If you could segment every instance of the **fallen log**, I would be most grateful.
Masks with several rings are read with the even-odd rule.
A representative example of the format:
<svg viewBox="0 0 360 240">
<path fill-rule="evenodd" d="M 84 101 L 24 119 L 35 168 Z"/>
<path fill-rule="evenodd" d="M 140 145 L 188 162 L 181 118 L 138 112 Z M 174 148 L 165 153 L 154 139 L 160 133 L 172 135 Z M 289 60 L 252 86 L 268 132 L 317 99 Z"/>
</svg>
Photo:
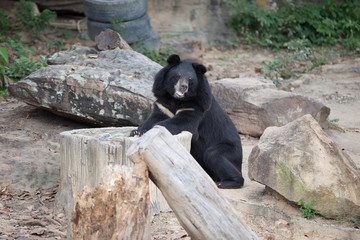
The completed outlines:
<svg viewBox="0 0 360 240">
<path fill-rule="evenodd" d="M 229 202 L 220 195 L 215 184 L 196 161 L 176 139 L 163 127 L 159 126 L 155 126 L 135 142 L 128 150 L 127 155 L 133 161 L 137 162 L 143 159 L 148 167 L 151 179 L 161 191 L 182 225 L 192 239 L 259 239 L 246 224 Z"/>
</svg>

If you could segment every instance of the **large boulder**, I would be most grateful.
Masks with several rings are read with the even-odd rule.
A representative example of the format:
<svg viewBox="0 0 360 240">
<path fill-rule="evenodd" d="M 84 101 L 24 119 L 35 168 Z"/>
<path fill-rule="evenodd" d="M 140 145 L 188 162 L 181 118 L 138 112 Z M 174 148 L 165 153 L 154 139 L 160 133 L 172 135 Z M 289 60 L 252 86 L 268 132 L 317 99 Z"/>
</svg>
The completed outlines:
<svg viewBox="0 0 360 240">
<path fill-rule="evenodd" d="M 162 67 L 141 54 L 131 50 L 122 50 L 118 48 L 99 52 L 92 48 L 75 46 L 70 50 L 57 53 L 49 59 L 50 66 L 38 70 L 17 83 L 10 86 L 9 90 L 12 95 L 31 105 L 41 107 L 60 115 L 104 126 L 136 125 L 147 119 L 151 112 L 154 97 L 151 91 L 154 76 Z"/>
<path fill-rule="evenodd" d="M 243 134 L 247 134 L 253 136 L 261 136 L 265 129 L 270 126 L 282 126 L 306 114 L 311 114 L 319 123 L 323 128 L 327 128 L 327 118 L 330 113 L 330 109 L 323 104 L 315 100 L 302 95 L 284 91 L 277 90 L 273 83 L 259 76 L 243 76 L 240 78 L 228 79 L 224 79 L 217 81 L 211 83 L 212 90 L 220 104 L 226 111 L 234 122 L 239 132 Z"/>
<path fill-rule="evenodd" d="M 360 174 L 354 162 L 330 139 L 325 134 L 319 125 L 311 115 L 306 115 L 282 127 L 271 127 L 267 128 L 261 137 L 258 145 L 254 147 L 249 157 L 249 178 L 265 185 L 278 193 L 290 201 L 295 203 L 301 200 L 308 202 L 315 201 L 314 209 L 318 210 L 322 215 L 332 218 L 343 216 L 353 217 L 360 214 Z"/>
</svg>

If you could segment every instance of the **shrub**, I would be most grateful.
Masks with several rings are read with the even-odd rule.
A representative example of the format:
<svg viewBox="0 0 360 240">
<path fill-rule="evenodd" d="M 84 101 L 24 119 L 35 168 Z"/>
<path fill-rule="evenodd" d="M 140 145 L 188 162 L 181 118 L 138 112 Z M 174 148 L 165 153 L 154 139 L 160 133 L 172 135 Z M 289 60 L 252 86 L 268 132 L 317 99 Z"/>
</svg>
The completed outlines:
<svg viewBox="0 0 360 240">
<path fill-rule="evenodd" d="M 312 202 L 307 202 L 303 200 L 299 200 L 298 202 L 298 206 L 300 206 L 300 210 L 302 213 L 304 218 L 310 219 L 321 213 L 318 211 L 313 209 L 313 205 L 316 203 L 315 200 L 310 201 Z"/>
<path fill-rule="evenodd" d="M 32 53 L 34 50 L 27 47 L 21 42 L 10 38 L 8 37 L 4 38 L 0 38 L 0 43 L 2 43 L 2 42 L 6 43 L 12 48 L 13 52 L 15 52 L 17 56 L 21 57 L 25 57 L 27 54 L 28 53 Z"/>
<path fill-rule="evenodd" d="M 8 17 L 5 12 L 1 9 L 0 10 L 0 35 L 3 35 L 7 33 L 11 30 L 11 26 L 10 26 Z"/>
<path fill-rule="evenodd" d="M 25 1 L 26 0 L 20 0 L 20 2 L 18 5 L 20 10 L 14 11 L 15 14 L 18 18 L 23 26 L 32 34 L 36 36 L 40 36 L 43 32 L 45 30 L 50 26 L 50 22 L 56 19 L 56 13 L 50 10 L 46 9 L 40 13 L 35 15 L 34 11 L 34 7 L 33 3 Z"/>
<path fill-rule="evenodd" d="M 234 28 L 239 34 L 243 35 L 248 42 L 253 42 L 265 46 L 269 46 L 278 48 L 283 47 L 288 42 L 295 39 L 308 39 L 312 45 L 325 46 L 341 43 L 345 45 L 350 50 L 354 50 L 360 46 L 360 2 L 348 0 L 342 1 L 329 0 L 319 3 L 315 3 L 308 1 L 297 1 L 285 2 L 279 7 L 277 11 L 267 11 L 257 6 L 255 1 L 248 2 L 247 0 L 224 0 L 231 7 L 229 13 L 231 18 L 227 24 Z"/>
<path fill-rule="evenodd" d="M 46 61 L 44 58 L 40 57 L 40 60 L 35 61 L 31 59 L 29 59 L 25 57 L 21 57 L 17 59 L 16 58 L 13 64 L 8 66 L 9 67 L 5 67 L 4 74 L 5 75 L 15 82 L 20 80 L 36 70 L 42 67 L 47 66 Z"/>
</svg>

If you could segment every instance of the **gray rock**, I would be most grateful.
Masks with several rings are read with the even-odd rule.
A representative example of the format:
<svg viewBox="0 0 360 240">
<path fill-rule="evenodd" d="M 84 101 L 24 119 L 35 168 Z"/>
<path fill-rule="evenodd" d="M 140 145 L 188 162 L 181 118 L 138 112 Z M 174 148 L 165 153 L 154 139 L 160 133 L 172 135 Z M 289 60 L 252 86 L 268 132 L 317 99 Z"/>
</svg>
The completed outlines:
<svg viewBox="0 0 360 240">
<path fill-rule="evenodd" d="M 48 61 L 51 66 L 40 69 L 9 88 L 12 95 L 31 105 L 39 106 L 60 115 L 96 124 L 102 126 L 113 126 L 136 125 L 146 120 L 152 110 L 152 104 L 155 99 L 151 91 L 154 76 L 161 68 L 160 64 L 155 63 L 144 56 L 131 50 L 123 50 L 117 49 L 98 52 L 93 48 L 75 46 L 70 50 L 54 54 Z M 277 90 L 271 82 L 257 77 L 243 77 L 239 79 L 224 79 L 211 83 L 212 90 L 221 105 L 228 113 L 234 122 L 239 132 L 253 136 L 260 136 L 268 126 L 282 126 L 295 119 L 309 113 L 318 120 L 321 126 L 325 128 L 330 110 L 322 104 L 301 95 Z"/>
<path fill-rule="evenodd" d="M 122 50 L 118 48 L 111 50 L 98 52 L 94 49 L 83 47 L 74 47 L 69 51 L 59 52 L 49 59 L 50 66 L 38 70 L 17 83 L 10 86 L 9 90 L 12 95 L 31 105 L 38 106 L 60 115 L 103 126 L 137 125 L 146 119 L 150 115 L 154 98 L 151 90 L 154 76 L 161 68 L 161 66 L 142 55 L 132 50 Z"/>
<path fill-rule="evenodd" d="M 261 136 L 264 130 L 270 126 L 282 126 L 306 114 L 311 114 L 320 124 L 323 128 L 327 128 L 327 118 L 330 113 L 330 109 L 321 103 L 315 100 L 299 94 L 278 90 L 275 87 L 270 81 L 266 80 L 259 76 L 246 76 L 236 79 L 224 79 L 217 81 L 211 83 L 212 90 L 220 104 L 227 112 L 235 124 L 239 132 L 243 134 L 247 134 L 253 136 Z"/>
<path fill-rule="evenodd" d="M 334 218 L 341 216 L 353 217 L 360 213 L 360 175 L 359 170 L 349 156 L 344 153 L 332 140 L 327 137 L 319 125 L 311 115 L 306 115 L 282 127 L 271 127 L 267 128 L 261 137 L 258 145 L 254 147 L 249 157 L 249 178 L 265 185 L 283 196 L 290 201 L 297 203 L 301 199 L 307 202 L 315 201 L 314 209 L 318 210 L 323 215 L 327 217 Z"/>
</svg>

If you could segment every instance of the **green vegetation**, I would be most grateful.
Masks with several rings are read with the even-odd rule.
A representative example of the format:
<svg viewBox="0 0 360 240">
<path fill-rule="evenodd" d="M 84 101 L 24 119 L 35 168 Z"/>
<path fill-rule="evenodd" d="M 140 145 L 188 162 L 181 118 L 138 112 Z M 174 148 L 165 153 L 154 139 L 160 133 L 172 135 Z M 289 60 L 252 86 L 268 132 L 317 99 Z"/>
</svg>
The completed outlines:
<svg viewBox="0 0 360 240">
<path fill-rule="evenodd" d="M 298 206 L 300 206 L 300 210 L 302 213 L 304 218 L 310 219 L 314 217 L 320 213 L 320 212 L 316 210 L 315 211 L 313 207 L 316 202 L 313 199 L 311 202 L 307 202 L 303 200 L 299 200 L 298 202 Z"/>
<path fill-rule="evenodd" d="M 14 82 L 18 81 L 41 67 L 46 66 L 47 66 L 46 60 L 40 56 L 40 60 L 34 61 L 33 59 L 29 59 L 26 57 L 22 57 L 15 59 L 13 63 L 9 65 L 9 61 L 7 49 L 4 47 L 0 47 L 0 81 L 2 88 L 0 88 L 0 90 L 4 90 L 4 86 L 6 86 L 6 79 L 9 79 Z"/>
<path fill-rule="evenodd" d="M 0 34 L 2 35 L 9 32 L 11 28 L 9 22 L 8 16 L 7 15 L 1 8 L 0 11 Z"/>
<path fill-rule="evenodd" d="M 143 48 L 143 43 L 140 42 L 140 43 L 132 45 L 133 50 L 134 50 L 146 56 L 153 61 L 158 63 L 162 66 L 168 65 L 167 64 L 167 58 L 171 55 L 176 53 L 175 49 L 172 47 L 163 47 L 159 49 L 151 49 L 144 47 Z"/>
<path fill-rule="evenodd" d="M 122 19 L 120 18 L 115 18 L 115 20 L 110 23 L 114 26 L 114 31 L 118 32 L 121 36 L 122 33 L 122 29 L 123 30 L 125 26 Z"/>
<path fill-rule="evenodd" d="M 360 227 L 360 214 L 355 217 L 356 218 L 349 220 L 354 223 L 356 227 Z"/>
<path fill-rule="evenodd" d="M 287 79 L 298 73 L 304 73 L 334 60 L 340 54 L 332 50 L 326 50 L 331 46 L 336 45 L 348 54 L 351 52 L 360 52 L 360 3 L 355 1 L 348 0 L 342 1 L 329 0 L 318 3 L 311 1 L 299 1 L 283 2 L 277 10 L 266 10 L 258 6 L 254 0 L 250 2 L 246 0 L 224 0 L 231 7 L 229 11 L 230 17 L 228 25 L 236 30 L 239 35 L 236 39 L 236 42 L 241 42 L 245 44 L 253 44 L 280 50 L 273 61 L 264 61 L 262 64 L 262 69 L 266 77 L 272 79 L 276 85 L 280 86 L 283 79 Z"/>
<path fill-rule="evenodd" d="M 56 17 L 56 13 L 49 10 L 45 10 L 40 13 L 35 13 L 34 3 L 21 0 L 12 11 L 16 17 L 15 19 L 10 21 L 8 16 L 3 9 L 0 9 L 0 43 L 2 44 L 0 48 L 0 99 L 5 99 L 10 96 L 6 87 L 9 83 L 18 81 L 39 68 L 47 65 L 46 60 L 42 57 L 30 57 L 34 50 L 25 46 L 22 42 L 17 39 L 21 38 L 16 33 L 23 31 L 29 32 L 31 35 L 31 42 L 33 43 L 49 28 L 50 24 Z M 55 40 L 53 40 L 46 43 L 45 48 L 55 48 L 62 44 Z"/>
<path fill-rule="evenodd" d="M 38 60 L 34 61 L 33 59 L 29 59 L 25 57 L 19 57 L 21 58 L 16 59 L 12 65 L 5 67 L 5 71 L 0 73 L 1 74 L 3 74 L 9 78 L 13 81 L 16 82 L 20 80 L 41 67 L 47 66 L 46 60 L 40 56 L 40 60 Z"/>
<path fill-rule="evenodd" d="M 32 34 L 35 36 L 39 36 L 50 26 L 50 22 L 56 19 L 57 16 L 55 12 L 46 9 L 40 13 L 36 14 L 34 11 L 34 5 L 32 2 L 28 2 L 24 0 L 20 0 L 20 4 L 18 2 L 19 10 L 14 11 L 14 13 L 17 17 L 21 25 L 22 26 Z"/>
<path fill-rule="evenodd" d="M 330 129 L 333 129 L 343 133 L 347 132 L 346 131 L 338 125 L 339 119 L 331 119 L 333 120 L 328 119 L 328 124 Z"/>
<path fill-rule="evenodd" d="M 8 37 L 0 37 L 0 43 L 7 43 L 17 56 L 22 57 L 26 57 L 28 53 L 32 53 L 33 51 L 34 50 L 27 47 L 21 42 L 17 40 L 14 40 Z"/>
<path fill-rule="evenodd" d="M 291 78 L 294 74 L 307 72 L 321 65 L 323 65 L 329 62 L 335 62 L 335 59 L 340 55 L 338 53 L 332 50 L 323 50 L 325 49 L 317 50 L 312 48 L 310 42 L 305 39 L 303 40 L 295 40 L 291 41 L 286 44 L 288 51 L 282 51 L 276 55 L 274 61 L 263 61 L 261 64 L 263 68 L 262 69 L 265 74 L 265 76 L 273 80 L 274 84 L 279 85 L 282 79 L 287 79 Z"/>
<path fill-rule="evenodd" d="M 284 47 L 288 42 L 298 39 L 307 39 L 311 44 L 319 46 L 329 46 L 339 43 L 349 50 L 355 50 L 360 47 L 360 2 L 348 0 L 343 1 L 327 0 L 320 3 L 315 3 L 312 1 L 299 1 L 283 2 L 276 11 L 265 10 L 257 5 L 255 1 L 239 0 L 224 0 L 231 7 L 229 13 L 231 18 L 228 24 L 244 37 L 244 41 L 248 43 L 255 43 L 264 46 L 279 48 Z"/>
</svg>

